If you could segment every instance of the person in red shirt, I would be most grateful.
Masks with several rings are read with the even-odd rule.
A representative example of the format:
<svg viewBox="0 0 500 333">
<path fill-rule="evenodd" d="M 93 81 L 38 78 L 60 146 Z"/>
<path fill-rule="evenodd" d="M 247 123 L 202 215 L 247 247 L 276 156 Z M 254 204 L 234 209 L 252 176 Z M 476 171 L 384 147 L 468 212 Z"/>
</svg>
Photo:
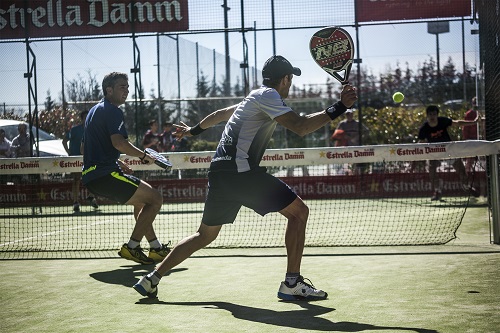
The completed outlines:
<svg viewBox="0 0 500 333">
<path fill-rule="evenodd" d="M 463 126 L 462 130 L 462 134 L 463 140 L 479 140 L 478 133 L 478 125 L 476 124 L 469 125 Z M 466 112 L 464 116 L 464 120 L 474 120 L 478 117 L 477 104 L 477 98 L 473 97 L 471 101 L 471 108 Z M 465 167 L 467 172 L 472 172 L 474 164 L 477 158 L 471 157 L 466 159 Z"/>
<path fill-rule="evenodd" d="M 160 136 L 158 132 L 158 122 L 155 120 L 150 120 L 149 123 L 150 128 L 145 134 L 143 138 L 142 144 L 144 148 L 144 149 L 149 148 L 150 148 L 156 151 L 159 151 L 160 141 Z"/>
</svg>

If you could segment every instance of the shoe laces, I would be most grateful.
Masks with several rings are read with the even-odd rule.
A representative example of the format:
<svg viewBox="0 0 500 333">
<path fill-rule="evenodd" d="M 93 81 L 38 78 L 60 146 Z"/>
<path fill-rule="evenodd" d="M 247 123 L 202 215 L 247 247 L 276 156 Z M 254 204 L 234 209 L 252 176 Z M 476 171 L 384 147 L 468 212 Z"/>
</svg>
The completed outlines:
<svg viewBox="0 0 500 333">
<path fill-rule="evenodd" d="M 310 279 L 306 278 L 302 277 L 304 276 L 299 276 L 298 281 L 297 279 L 297 283 L 301 282 L 303 284 L 315 290 L 316 290 L 315 286 L 312 283 Z"/>
<path fill-rule="evenodd" d="M 153 250 L 157 252 L 164 251 L 170 251 L 170 248 L 169 248 L 171 244 L 171 241 L 170 241 L 166 244 L 162 244 L 162 246 L 160 248 L 156 249 L 152 248 L 151 250 Z"/>
</svg>

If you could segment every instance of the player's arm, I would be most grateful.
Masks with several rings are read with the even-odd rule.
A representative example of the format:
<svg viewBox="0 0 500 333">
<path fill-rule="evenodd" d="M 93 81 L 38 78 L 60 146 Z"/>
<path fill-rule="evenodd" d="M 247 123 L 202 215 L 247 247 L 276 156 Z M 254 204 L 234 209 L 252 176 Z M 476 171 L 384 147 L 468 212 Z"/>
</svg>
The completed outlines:
<svg viewBox="0 0 500 333">
<path fill-rule="evenodd" d="M 62 141 L 63 146 L 68 155 L 70 154 L 69 145 L 68 147 L 69 138 L 68 134 L 65 134 L 65 135 Z"/>
<path fill-rule="evenodd" d="M 186 136 L 192 136 L 197 135 L 201 133 L 207 129 L 225 121 L 228 121 L 236 109 L 239 104 L 237 104 L 221 109 L 217 110 L 213 112 L 207 116 L 196 125 L 191 127 L 181 121 L 181 124 L 175 124 L 172 126 L 176 127 L 176 131 L 172 134 L 179 140 Z"/>
<path fill-rule="evenodd" d="M 120 152 L 129 156 L 136 157 L 140 158 L 144 163 L 154 163 L 154 159 L 143 151 L 138 148 L 134 145 L 121 134 L 112 134 L 111 139 L 113 146 Z"/>
<path fill-rule="evenodd" d="M 275 118 L 278 123 L 302 137 L 303 136 L 315 131 L 339 116 L 345 112 L 349 107 L 350 109 L 357 99 L 356 89 L 349 85 L 345 85 L 341 92 L 341 100 L 329 107 L 325 110 L 304 116 L 301 116 L 294 112 L 289 112 Z"/>
<path fill-rule="evenodd" d="M 452 122 L 452 126 L 456 127 L 460 127 L 464 126 L 477 124 L 478 120 L 479 122 L 479 117 L 477 117 L 473 120 L 453 120 Z"/>
</svg>

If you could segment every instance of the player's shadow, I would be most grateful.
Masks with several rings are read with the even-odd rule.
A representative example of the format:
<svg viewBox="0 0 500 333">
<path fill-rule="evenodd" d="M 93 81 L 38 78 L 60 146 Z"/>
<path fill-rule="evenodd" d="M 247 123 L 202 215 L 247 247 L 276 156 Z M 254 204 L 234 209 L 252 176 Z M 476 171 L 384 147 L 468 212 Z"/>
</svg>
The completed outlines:
<svg viewBox="0 0 500 333">
<path fill-rule="evenodd" d="M 166 302 L 156 299 L 143 298 L 135 304 L 151 305 L 158 304 L 165 305 L 188 306 L 196 306 L 208 309 L 223 310 L 230 312 L 234 318 L 271 325 L 311 331 L 342 332 L 361 332 L 367 330 L 378 330 L 411 331 L 421 333 L 437 333 L 439 331 L 420 328 L 393 326 L 379 326 L 375 325 L 344 321 L 340 322 L 333 322 L 325 318 L 317 317 L 336 310 L 333 308 L 329 308 L 306 302 L 293 302 L 303 308 L 299 310 L 283 311 L 279 311 L 245 306 L 226 302 Z"/>
<path fill-rule="evenodd" d="M 144 275 L 150 272 L 153 266 L 147 265 L 125 265 L 127 266 L 122 266 L 118 269 L 116 269 L 109 271 L 98 272 L 89 274 L 89 276 L 100 282 L 111 284 L 122 285 L 127 287 L 131 287 Z M 173 273 L 183 271 L 188 269 L 186 268 L 180 268 L 176 269 L 173 269 L 165 274 L 165 277 Z"/>
</svg>

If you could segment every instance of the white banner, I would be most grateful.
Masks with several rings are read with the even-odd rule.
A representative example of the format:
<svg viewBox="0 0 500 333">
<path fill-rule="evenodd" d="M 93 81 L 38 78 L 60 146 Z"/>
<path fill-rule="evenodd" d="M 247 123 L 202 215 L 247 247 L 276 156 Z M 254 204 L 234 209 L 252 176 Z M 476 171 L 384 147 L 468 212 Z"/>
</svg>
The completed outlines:
<svg viewBox="0 0 500 333">
<path fill-rule="evenodd" d="M 291 166 L 373 162 L 396 161 L 410 161 L 440 159 L 450 159 L 467 157 L 496 155 L 500 153 L 500 140 L 494 141 L 471 140 L 467 141 L 457 141 L 445 143 L 382 145 L 342 147 L 300 148 L 282 149 L 268 149 L 263 157 L 261 166 Z M 83 163 L 81 155 L 71 157 L 50 157 L 10 159 L 6 158 L 0 159 L 0 174 L 31 174 L 81 172 Z M 185 169 L 208 168 L 214 152 L 209 150 L 204 152 L 185 152 L 163 153 L 172 163 L 174 169 Z M 122 160 L 129 164 L 133 170 L 160 170 L 159 166 L 142 164 L 138 158 L 122 155 Z"/>
</svg>

